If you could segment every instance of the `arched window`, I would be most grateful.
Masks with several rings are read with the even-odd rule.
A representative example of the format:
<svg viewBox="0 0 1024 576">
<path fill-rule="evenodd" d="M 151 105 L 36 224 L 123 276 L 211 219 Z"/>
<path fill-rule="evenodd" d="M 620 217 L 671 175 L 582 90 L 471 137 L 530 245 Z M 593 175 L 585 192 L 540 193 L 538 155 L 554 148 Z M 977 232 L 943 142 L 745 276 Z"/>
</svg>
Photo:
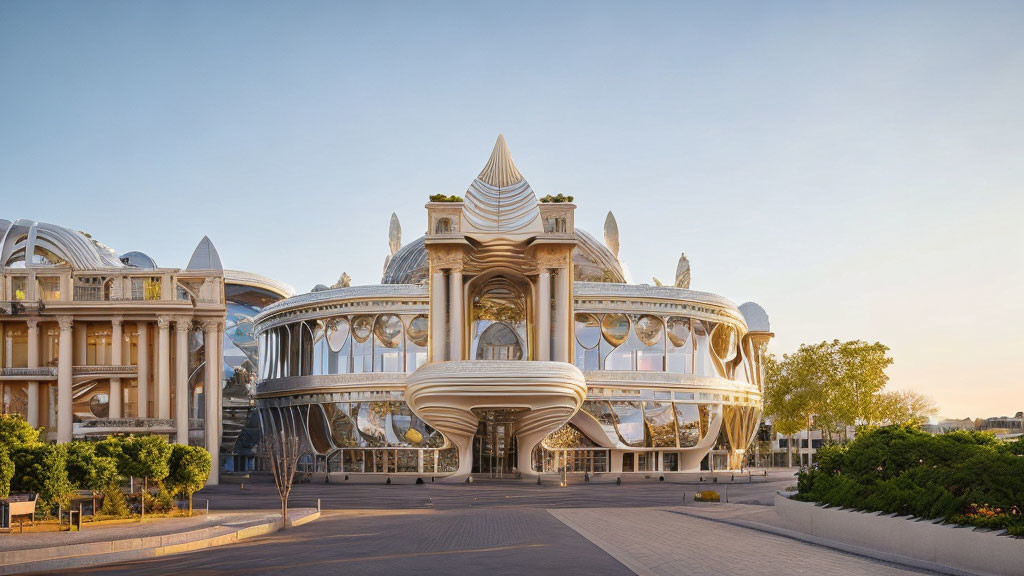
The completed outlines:
<svg viewBox="0 0 1024 576">
<path fill-rule="evenodd" d="M 451 219 L 447 217 L 442 217 L 437 220 L 435 224 L 435 234 L 449 234 L 453 232 L 453 228 Z"/>
</svg>

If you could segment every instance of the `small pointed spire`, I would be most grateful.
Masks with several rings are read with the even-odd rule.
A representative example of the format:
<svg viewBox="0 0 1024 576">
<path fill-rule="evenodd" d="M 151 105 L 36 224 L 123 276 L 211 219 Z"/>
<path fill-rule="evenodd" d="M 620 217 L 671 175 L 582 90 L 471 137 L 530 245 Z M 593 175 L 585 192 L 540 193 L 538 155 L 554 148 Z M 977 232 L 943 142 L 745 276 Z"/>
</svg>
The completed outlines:
<svg viewBox="0 0 1024 576">
<path fill-rule="evenodd" d="M 502 134 L 499 134 L 491 155 L 488 161 L 478 177 L 482 181 L 494 187 L 502 188 L 511 186 L 521 181 L 523 177 L 515 165 L 510 154 L 507 144 Z"/>
<path fill-rule="evenodd" d="M 681 253 L 677 266 L 676 273 L 675 286 L 679 288 L 689 289 L 690 285 L 690 278 L 691 274 L 690 269 L 690 265 L 685 253 Z"/>
<path fill-rule="evenodd" d="M 197 246 L 185 270 L 223 270 L 219 254 L 208 236 L 204 236 Z"/>
<path fill-rule="evenodd" d="M 389 232 L 389 246 L 392 257 L 401 247 L 401 226 L 396 213 L 392 213 L 390 221 Z"/>
<path fill-rule="evenodd" d="M 620 245 L 619 242 L 619 233 L 616 220 L 612 212 L 609 211 L 606 218 L 604 226 L 604 234 L 605 244 L 616 258 L 618 258 Z"/>
</svg>

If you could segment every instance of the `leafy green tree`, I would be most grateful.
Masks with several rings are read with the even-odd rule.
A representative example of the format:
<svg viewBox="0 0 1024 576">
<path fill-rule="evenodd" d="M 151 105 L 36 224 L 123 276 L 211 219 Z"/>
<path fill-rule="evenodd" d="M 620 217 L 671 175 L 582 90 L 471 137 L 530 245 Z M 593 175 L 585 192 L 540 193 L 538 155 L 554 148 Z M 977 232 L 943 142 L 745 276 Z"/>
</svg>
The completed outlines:
<svg viewBox="0 0 1024 576">
<path fill-rule="evenodd" d="M 40 501 L 50 507 L 58 505 L 67 509 L 76 488 L 68 478 L 67 465 L 67 451 L 65 445 L 36 443 L 19 448 L 14 452 L 15 474 L 12 486 L 13 490 L 38 493 Z"/>
<path fill-rule="evenodd" d="M 937 414 L 938 410 L 933 400 L 928 396 L 915 391 L 901 391 L 883 392 L 874 396 L 871 410 L 875 424 L 900 425 L 912 425 L 919 426 L 928 422 L 929 418 Z"/>
<path fill-rule="evenodd" d="M 888 379 L 884 371 L 892 362 L 887 347 L 879 343 L 870 344 L 862 341 L 841 342 L 834 340 L 808 345 L 801 345 L 796 352 L 783 356 L 781 360 L 771 356 L 766 363 L 765 392 L 765 416 L 771 418 L 778 432 L 790 435 L 803 428 L 810 430 L 812 423 L 826 434 L 830 444 L 835 433 L 859 421 L 871 422 L 877 418 L 874 413 L 877 408 L 876 395 L 883 390 Z"/>
<path fill-rule="evenodd" d="M 211 454 L 203 447 L 180 445 L 175 444 L 172 449 L 169 461 L 169 473 L 167 480 L 172 493 L 184 493 L 188 499 L 188 512 L 191 517 L 193 510 L 193 494 L 201 489 L 208 479 L 211 468 Z"/>
<path fill-rule="evenodd" d="M 66 444 L 68 477 L 72 484 L 80 489 L 99 491 L 103 490 L 112 483 L 116 482 L 118 475 L 118 468 L 116 459 L 108 456 L 103 456 L 98 454 L 94 443 L 78 441 L 74 441 Z"/>
<path fill-rule="evenodd" d="M 39 443 L 39 431 L 32 428 L 23 416 L 16 414 L 2 414 L 0 417 L 0 444 L 12 450 L 27 445 Z"/>
<path fill-rule="evenodd" d="M 0 499 L 7 499 L 10 494 L 11 482 L 15 473 L 15 466 L 13 461 L 10 457 L 6 446 L 0 445 Z"/>
</svg>

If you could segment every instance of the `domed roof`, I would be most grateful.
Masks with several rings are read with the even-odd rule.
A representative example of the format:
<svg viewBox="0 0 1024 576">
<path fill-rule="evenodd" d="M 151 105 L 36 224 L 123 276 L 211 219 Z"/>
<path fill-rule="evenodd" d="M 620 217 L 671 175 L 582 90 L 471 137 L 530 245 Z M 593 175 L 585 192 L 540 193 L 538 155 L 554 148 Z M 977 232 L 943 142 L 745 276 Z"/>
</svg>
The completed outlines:
<svg viewBox="0 0 1024 576">
<path fill-rule="evenodd" d="M 463 217 L 468 226 L 468 232 L 479 231 L 488 233 L 521 231 L 539 220 L 538 201 L 531 187 L 516 167 L 512 159 L 504 137 L 499 134 L 491 155 L 482 171 L 469 187 L 464 198 Z"/>
<path fill-rule="evenodd" d="M 626 283 L 626 279 L 620 263 L 605 246 L 584 230 L 576 227 L 575 234 L 577 245 L 573 250 L 574 280 L 578 281 Z M 425 237 L 421 237 L 401 248 L 390 260 L 382 278 L 381 284 L 418 284 L 427 280 L 429 273 L 429 264 L 428 253 L 425 247 Z"/>
<path fill-rule="evenodd" d="M 128 266 L 130 266 L 142 269 L 154 269 L 159 268 L 152 258 L 144 253 L 137 251 L 131 251 L 120 256 L 120 261 Z"/>
<path fill-rule="evenodd" d="M 28 266 L 68 264 L 76 269 L 90 269 L 119 268 L 123 266 L 114 250 L 93 239 L 87 234 L 52 224 L 23 219 L 12 222 L 0 219 L 0 266 L 10 266 L 24 262 Z"/>
<path fill-rule="evenodd" d="M 738 307 L 748 327 L 748 332 L 771 332 L 770 320 L 765 310 L 758 304 L 754 302 L 746 302 Z"/>
</svg>

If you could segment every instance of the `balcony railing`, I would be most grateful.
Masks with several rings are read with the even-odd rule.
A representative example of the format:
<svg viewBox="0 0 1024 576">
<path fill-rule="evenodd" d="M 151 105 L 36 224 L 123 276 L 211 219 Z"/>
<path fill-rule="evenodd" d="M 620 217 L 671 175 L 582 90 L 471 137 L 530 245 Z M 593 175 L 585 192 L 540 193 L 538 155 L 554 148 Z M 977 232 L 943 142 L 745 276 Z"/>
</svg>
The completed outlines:
<svg viewBox="0 0 1024 576">
<path fill-rule="evenodd" d="M 138 367 L 134 365 L 118 366 L 98 365 L 88 365 L 84 366 L 73 366 L 72 371 L 73 375 L 78 376 L 103 375 L 117 375 L 124 374 L 130 375 L 138 373 Z"/>
<path fill-rule="evenodd" d="M 75 286 L 73 295 L 75 301 L 103 301 L 107 299 L 104 296 L 104 290 L 102 286 Z"/>
<path fill-rule="evenodd" d="M 35 368 L 19 367 L 1 368 L 0 371 L 0 376 L 19 377 L 55 377 L 57 374 L 57 369 L 52 367 L 41 367 Z"/>
</svg>

